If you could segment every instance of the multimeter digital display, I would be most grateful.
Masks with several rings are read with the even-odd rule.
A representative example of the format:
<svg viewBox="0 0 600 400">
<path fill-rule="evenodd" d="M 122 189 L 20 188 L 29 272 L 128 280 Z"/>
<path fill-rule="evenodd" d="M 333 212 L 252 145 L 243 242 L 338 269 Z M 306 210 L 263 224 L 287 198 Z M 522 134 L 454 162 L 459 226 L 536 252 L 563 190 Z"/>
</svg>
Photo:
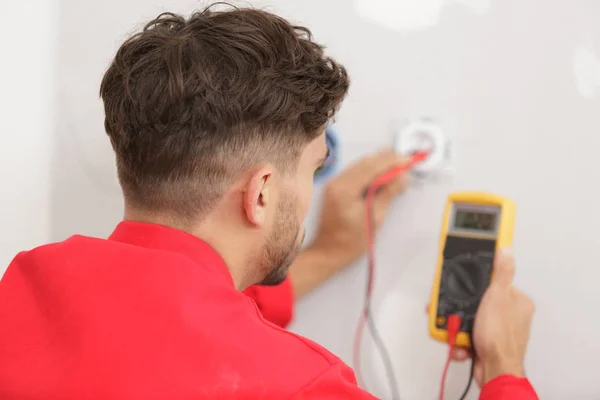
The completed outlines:
<svg viewBox="0 0 600 400">
<path fill-rule="evenodd" d="M 450 315 L 456 314 L 462 316 L 462 325 L 456 341 L 457 346 L 470 347 L 470 334 L 479 303 L 492 278 L 494 257 L 498 248 L 512 245 L 514 218 L 514 204 L 510 200 L 500 196 L 476 192 L 459 192 L 449 196 L 446 206 L 440 242 L 440 250 L 435 280 L 430 303 L 429 324 L 431 336 L 440 341 L 447 341 L 447 320 Z"/>
<path fill-rule="evenodd" d="M 479 231 L 484 232 L 494 232 L 497 219 L 497 215 L 498 209 L 489 211 L 485 210 L 474 210 L 467 206 L 463 209 L 461 209 L 459 204 L 455 210 L 453 226 L 454 229 L 462 229 Z"/>
</svg>

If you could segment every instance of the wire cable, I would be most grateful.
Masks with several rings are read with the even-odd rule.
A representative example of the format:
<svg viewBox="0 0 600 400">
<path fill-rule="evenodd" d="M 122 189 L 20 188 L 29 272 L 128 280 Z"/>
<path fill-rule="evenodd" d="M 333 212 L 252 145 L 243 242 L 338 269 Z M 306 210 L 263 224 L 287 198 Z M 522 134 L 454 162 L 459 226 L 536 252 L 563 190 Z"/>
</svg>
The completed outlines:
<svg viewBox="0 0 600 400">
<path fill-rule="evenodd" d="M 367 241 L 369 265 L 368 266 L 368 275 L 363 310 L 358 325 L 355 338 L 354 349 L 354 366 L 358 380 L 364 387 L 360 365 L 361 364 L 360 353 L 363 333 L 365 325 L 368 327 L 378 351 L 383 361 L 392 396 L 390 400 L 400 400 L 399 392 L 390 356 L 379 334 L 372 316 L 371 300 L 373 291 L 375 274 L 375 253 L 374 249 L 375 233 L 374 200 L 377 191 L 383 186 L 389 183 L 401 174 L 426 158 L 428 154 L 427 152 L 415 152 L 408 161 L 385 172 L 377 177 L 369 186 L 366 193 L 365 204 L 365 225 Z"/>
<path fill-rule="evenodd" d="M 445 392 L 445 387 L 447 374 L 452 360 L 452 355 L 454 348 L 450 346 L 449 349 L 447 358 L 445 363 L 441 380 L 439 398 L 439 400 L 444 400 Z"/>
<path fill-rule="evenodd" d="M 471 362 L 469 378 L 467 384 L 467 385 L 462 395 L 461 394 L 460 400 L 465 400 L 472 385 L 473 379 L 474 381 L 474 376 L 477 358 L 475 347 L 473 344 L 471 347 Z M 471 338 L 471 343 L 473 343 L 473 327 L 471 327 L 469 333 L 469 334 Z"/>
<path fill-rule="evenodd" d="M 411 158 L 405 163 L 386 171 L 375 179 L 368 188 L 365 197 L 366 218 L 365 224 L 368 252 L 368 277 L 363 308 L 356 332 L 354 347 L 354 366 L 358 380 L 364 386 L 360 367 L 361 363 L 360 354 L 363 333 L 365 325 L 368 327 L 378 351 L 383 361 L 392 396 L 391 400 L 400 400 L 399 392 L 391 359 L 387 350 L 379 334 L 372 316 L 371 300 L 373 291 L 375 274 L 375 253 L 374 249 L 375 233 L 374 198 L 379 189 L 393 180 L 402 173 L 410 169 L 416 164 L 428 157 L 428 152 L 415 152 Z M 447 361 L 444 367 L 440 389 L 440 400 L 444 400 L 444 393 L 446 378 L 452 359 L 452 354 L 455 346 L 456 338 L 462 324 L 462 318 L 458 315 L 450 315 L 447 324 L 449 349 Z M 473 349 L 472 355 L 470 376 L 465 390 L 459 400 L 465 400 L 473 381 L 476 357 Z"/>
<path fill-rule="evenodd" d="M 471 326 L 467 333 L 468 333 L 471 339 L 472 346 L 471 347 L 471 360 L 470 371 L 469 376 L 466 387 L 463 393 L 460 398 L 460 400 L 465 400 L 473 383 L 476 364 L 477 358 L 475 348 L 473 342 L 473 326 Z"/>
<path fill-rule="evenodd" d="M 449 348 L 448 355 L 443 371 L 440 387 L 440 391 L 439 400 L 444 400 L 445 388 L 447 374 L 452 360 L 452 355 L 455 348 L 456 342 L 456 338 L 460 330 L 462 323 L 462 317 L 456 314 L 448 316 L 447 324 L 446 328 L 448 333 L 448 340 Z"/>
<path fill-rule="evenodd" d="M 466 387 L 461 397 L 460 396 L 460 400 L 465 400 L 467 396 L 471 386 L 474 379 L 474 373 L 476 362 L 476 356 L 474 348 L 472 350 L 471 365 L 469 379 Z"/>
</svg>

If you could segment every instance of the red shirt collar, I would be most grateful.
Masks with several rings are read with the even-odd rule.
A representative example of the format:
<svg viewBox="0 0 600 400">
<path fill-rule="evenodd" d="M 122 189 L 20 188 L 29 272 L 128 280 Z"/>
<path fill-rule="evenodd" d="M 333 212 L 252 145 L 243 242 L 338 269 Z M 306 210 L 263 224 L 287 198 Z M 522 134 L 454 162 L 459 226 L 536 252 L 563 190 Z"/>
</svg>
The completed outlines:
<svg viewBox="0 0 600 400">
<path fill-rule="evenodd" d="M 148 223 L 128 221 L 122 221 L 117 226 L 109 238 L 109 240 L 130 244 L 151 249 L 167 251 L 179 253 L 184 255 L 205 268 L 209 268 L 225 279 L 233 285 L 234 283 L 230 273 L 224 261 L 218 253 L 208 244 L 202 240 L 186 232 L 176 229 L 161 225 Z"/>
</svg>

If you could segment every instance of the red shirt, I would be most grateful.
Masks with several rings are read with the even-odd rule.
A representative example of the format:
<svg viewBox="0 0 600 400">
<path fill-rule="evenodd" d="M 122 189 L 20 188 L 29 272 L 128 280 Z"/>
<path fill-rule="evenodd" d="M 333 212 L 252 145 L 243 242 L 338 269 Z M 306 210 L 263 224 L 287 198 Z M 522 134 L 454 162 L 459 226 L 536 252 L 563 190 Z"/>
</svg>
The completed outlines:
<svg viewBox="0 0 600 400">
<path fill-rule="evenodd" d="M 235 289 L 230 275 L 222 259 L 204 242 L 184 232 L 157 225 L 122 222 L 108 240 L 75 235 L 63 242 L 42 246 L 16 256 L 0 282 L 0 399 L 290 399 L 374 399 L 357 387 L 352 370 L 331 353 L 313 342 L 280 328 L 291 319 L 292 295 L 289 282 L 275 288 L 250 288 L 248 292 L 257 302 Z M 504 376 L 492 382 L 484 390 L 490 393 L 486 399 L 536 399 L 535 394 L 526 381 Z"/>
</svg>

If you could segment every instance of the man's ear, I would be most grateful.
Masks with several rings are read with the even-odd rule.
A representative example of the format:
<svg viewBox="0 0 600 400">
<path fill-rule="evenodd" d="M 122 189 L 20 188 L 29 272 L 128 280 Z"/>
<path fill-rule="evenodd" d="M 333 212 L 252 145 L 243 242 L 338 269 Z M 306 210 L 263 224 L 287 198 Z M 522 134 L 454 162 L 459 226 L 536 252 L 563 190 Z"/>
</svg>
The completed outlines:
<svg viewBox="0 0 600 400">
<path fill-rule="evenodd" d="M 274 190 L 273 179 L 273 172 L 272 168 L 268 166 L 264 166 L 259 168 L 252 173 L 247 184 L 247 189 L 244 193 L 244 210 L 249 221 L 252 225 L 261 226 L 267 221 L 267 208 L 273 201 Z"/>
</svg>

